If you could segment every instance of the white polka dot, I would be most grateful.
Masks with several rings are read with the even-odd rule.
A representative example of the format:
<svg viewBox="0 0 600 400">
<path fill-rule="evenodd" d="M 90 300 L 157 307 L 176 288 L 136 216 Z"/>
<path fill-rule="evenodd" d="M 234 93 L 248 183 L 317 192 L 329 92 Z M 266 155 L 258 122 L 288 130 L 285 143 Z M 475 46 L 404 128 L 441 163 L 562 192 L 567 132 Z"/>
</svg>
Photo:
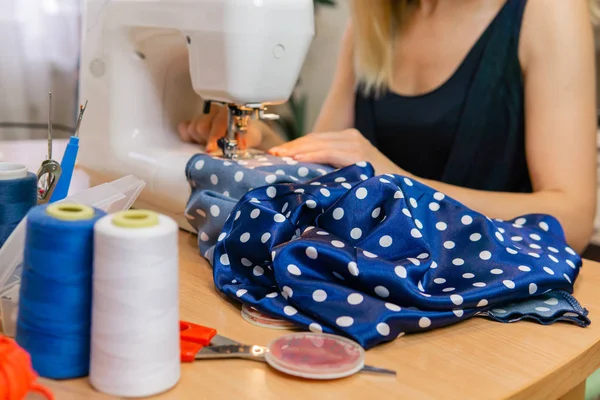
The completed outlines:
<svg viewBox="0 0 600 400">
<path fill-rule="evenodd" d="M 220 234 L 218 238 L 218 241 L 221 242 L 227 235 L 228 234 L 224 232 Z"/>
<path fill-rule="evenodd" d="M 288 265 L 287 269 L 289 273 L 296 276 L 300 276 L 301 275 L 301 271 L 300 270 L 296 265 L 292 264 L 291 264 L 289 265 Z"/>
<path fill-rule="evenodd" d="M 371 258 L 375 258 L 379 257 L 377 255 L 367 251 L 363 251 L 363 253 L 366 257 Z"/>
<path fill-rule="evenodd" d="M 197 170 L 201 170 L 204 166 L 205 162 L 204 160 L 200 160 L 195 163 L 195 169 Z"/>
<path fill-rule="evenodd" d="M 515 287 L 515 283 L 513 281 L 509 280 L 504 280 L 503 283 L 506 287 L 510 289 L 514 289 Z"/>
<path fill-rule="evenodd" d="M 471 279 L 475 277 L 475 275 L 471 273 L 465 273 L 461 276 L 466 279 Z"/>
<path fill-rule="evenodd" d="M 474 285 L 472 286 L 477 287 L 484 287 L 487 285 L 483 282 L 476 282 L 472 284 Z"/>
<path fill-rule="evenodd" d="M 204 232 L 201 232 L 200 237 L 201 240 L 204 241 L 208 241 L 210 239 L 208 235 Z"/>
<path fill-rule="evenodd" d="M 260 210 L 259 209 L 255 209 L 250 213 L 250 217 L 253 219 L 257 219 L 260 214 Z"/>
<path fill-rule="evenodd" d="M 533 243 L 529 245 L 530 248 L 538 250 L 541 249 L 541 246 L 538 245 L 534 243 Z"/>
<path fill-rule="evenodd" d="M 364 161 L 359 161 L 361 162 L 357 162 L 356 165 L 362 168 L 365 168 L 367 165 L 368 164 Z"/>
<path fill-rule="evenodd" d="M 464 311 L 460 309 L 456 309 L 454 310 L 453 311 L 453 312 L 456 316 L 460 318 L 461 317 L 464 315 Z"/>
<path fill-rule="evenodd" d="M 277 254 L 276 251 L 272 251 L 271 254 L 271 259 L 273 260 L 275 259 Z"/>
<path fill-rule="evenodd" d="M 318 252 L 316 248 L 311 246 L 306 249 L 306 256 L 314 260 L 318 258 Z"/>
<path fill-rule="evenodd" d="M 541 312 L 547 312 L 552 311 L 549 308 L 545 307 L 535 307 L 535 310 Z"/>
<path fill-rule="evenodd" d="M 254 198 L 253 198 L 249 201 L 252 203 L 260 203 L 260 201 L 258 199 Z"/>
<path fill-rule="evenodd" d="M 518 251 L 514 249 L 508 247 L 507 249 L 506 247 L 506 249 L 508 253 L 513 254 L 513 255 L 518 253 Z"/>
<path fill-rule="evenodd" d="M 341 220 L 344 216 L 344 211 L 343 209 L 338 207 L 333 211 L 332 215 L 335 220 Z"/>
<path fill-rule="evenodd" d="M 403 191 L 397 190 L 399 191 L 396 191 L 394 195 L 394 199 L 399 199 L 404 198 L 404 196 L 402 192 Z"/>
<path fill-rule="evenodd" d="M 540 228 L 545 231 L 549 231 L 549 225 L 545 222 L 540 222 L 539 225 Z"/>
<path fill-rule="evenodd" d="M 358 199 L 361 200 L 365 199 L 367 197 L 368 193 L 367 189 L 365 188 L 358 188 L 355 194 Z"/>
<path fill-rule="evenodd" d="M 207 216 L 205 212 L 203 210 L 199 209 L 196 210 L 197 214 L 198 214 L 203 217 L 206 217 Z"/>
<path fill-rule="evenodd" d="M 554 271 L 548 267 L 543 267 L 543 270 L 547 273 L 551 275 L 554 275 Z"/>
<path fill-rule="evenodd" d="M 541 240 L 541 237 L 537 234 L 530 234 L 529 237 L 534 240 L 539 241 Z"/>
<path fill-rule="evenodd" d="M 518 267 L 518 269 L 524 272 L 530 272 L 531 270 L 531 268 L 527 266 L 522 265 Z"/>
<path fill-rule="evenodd" d="M 577 268 L 576 267 L 574 263 L 572 263 L 574 262 L 570 260 L 566 260 L 566 263 L 573 269 Z"/>
<path fill-rule="evenodd" d="M 274 221 L 278 223 L 281 223 L 285 221 L 287 219 L 281 214 L 276 214 L 274 217 Z"/>
<path fill-rule="evenodd" d="M 517 242 L 519 242 L 523 240 L 523 238 L 519 236 L 515 236 L 511 237 L 511 240 Z"/>
<path fill-rule="evenodd" d="M 566 273 L 563 273 L 563 277 L 570 283 L 572 283 L 571 279 L 569 277 Z"/>
<path fill-rule="evenodd" d="M 439 210 L 440 208 L 440 207 L 439 203 L 437 203 L 433 202 L 429 204 L 429 209 L 434 212 Z"/>
<path fill-rule="evenodd" d="M 428 253 L 422 253 L 418 255 L 417 258 L 421 260 L 426 259 L 430 256 L 429 255 Z"/>
<path fill-rule="evenodd" d="M 220 258 L 220 263 L 226 266 L 230 265 L 230 261 L 228 255 L 226 254 L 222 254 Z"/>
<path fill-rule="evenodd" d="M 267 232 L 263 234 L 261 238 L 261 242 L 264 244 L 265 243 L 271 238 L 271 234 L 268 232 Z"/>
<path fill-rule="evenodd" d="M 235 216 L 234 219 L 234 220 L 238 220 L 241 215 L 241 211 L 237 211 Z"/>
<path fill-rule="evenodd" d="M 293 307 L 291 306 L 285 306 L 283 311 L 284 311 L 285 314 L 289 316 L 293 316 L 293 315 L 297 314 L 298 311 Z"/>
<path fill-rule="evenodd" d="M 382 286 L 376 286 L 374 290 L 376 294 L 380 297 L 385 298 L 389 297 L 390 294 L 388 289 L 386 287 Z"/>
<path fill-rule="evenodd" d="M 499 269 L 492 269 L 490 272 L 490 273 L 495 275 L 499 275 L 503 273 L 503 270 Z"/>
<path fill-rule="evenodd" d="M 436 224 L 436 228 L 440 231 L 445 231 L 447 228 L 447 224 L 443 222 L 439 222 Z"/>
<path fill-rule="evenodd" d="M 248 292 L 246 289 L 239 289 L 238 291 L 237 289 L 236 295 L 238 298 L 243 296 L 244 295 Z"/>
<path fill-rule="evenodd" d="M 348 269 L 350 274 L 354 276 L 358 276 L 359 274 L 359 270 L 356 262 L 349 262 L 348 265 Z"/>
<path fill-rule="evenodd" d="M 388 235 L 385 235 L 380 238 L 379 243 L 380 246 L 386 248 L 391 246 L 393 242 L 392 238 Z"/>
<path fill-rule="evenodd" d="M 349 183 L 345 182 L 341 184 L 342 186 L 343 187 L 349 190 L 350 189 L 352 189 L 352 187 Z"/>
<path fill-rule="evenodd" d="M 366 180 L 368 179 L 368 176 L 364 174 L 361 174 L 360 176 L 361 180 L 365 181 Z"/>
<path fill-rule="evenodd" d="M 210 208 L 210 212 L 213 217 L 218 217 L 220 214 L 220 208 L 216 205 L 212 205 Z"/>
<path fill-rule="evenodd" d="M 403 279 L 407 277 L 407 271 L 405 267 L 403 266 L 396 266 L 395 269 L 395 273 L 398 277 L 403 278 Z"/>
<path fill-rule="evenodd" d="M 417 208 L 418 207 L 418 203 L 417 202 L 414 198 L 410 198 L 409 203 L 410 201 L 410 203 L 413 208 Z"/>
<path fill-rule="evenodd" d="M 423 328 L 427 328 L 431 325 L 431 321 L 429 318 L 425 317 L 421 317 L 419 320 L 418 325 L 419 323 L 419 327 Z"/>
<path fill-rule="evenodd" d="M 298 170 L 298 175 L 301 177 L 305 177 L 307 176 L 309 172 L 308 168 L 304 167 L 300 167 Z"/>
<path fill-rule="evenodd" d="M 219 181 L 218 177 L 216 176 L 218 175 L 213 174 L 210 176 L 210 180 L 213 185 L 217 185 Z"/>
<path fill-rule="evenodd" d="M 253 270 L 253 274 L 258 277 L 258 276 L 262 276 L 264 274 L 264 270 L 263 268 L 259 266 L 255 266 Z"/>
<path fill-rule="evenodd" d="M 268 187 L 266 191 L 267 196 L 271 197 L 269 198 L 274 198 L 276 196 L 277 192 L 275 188 L 275 187 L 270 186 L 272 187 Z"/>
<path fill-rule="evenodd" d="M 569 247 L 565 247 L 565 251 L 570 254 L 574 256 L 578 255 L 577 254 L 573 249 Z"/>
<path fill-rule="evenodd" d="M 311 209 L 315 209 L 317 207 L 317 203 L 313 200 L 307 200 L 306 203 L 307 207 Z"/>
<path fill-rule="evenodd" d="M 240 236 L 240 242 L 245 243 L 249 241 L 250 237 L 250 233 L 246 232 Z"/>
<path fill-rule="evenodd" d="M 322 333 L 323 331 L 323 330 L 322 326 L 317 323 L 311 323 L 309 326 L 309 330 L 314 333 Z"/>
<path fill-rule="evenodd" d="M 431 269 L 436 269 L 438 266 L 438 264 L 434 261 L 433 260 L 430 266 Z"/>
<path fill-rule="evenodd" d="M 267 175 L 265 178 L 266 183 L 270 184 L 274 183 L 277 179 L 277 176 L 275 175 Z"/>
<path fill-rule="evenodd" d="M 525 218 L 518 218 L 515 222 L 515 224 L 520 225 L 522 226 L 526 224 L 527 222 Z"/>
<path fill-rule="evenodd" d="M 544 303 L 553 306 L 558 305 L 559 301 L 555 298 L 549 298 L 548 300 L 544 301 Z"/>
<path fill-rule="evenodd" d="M 423 289 L 422 283 L 423 282 L 419 281 L 417 286 L 418 286 L 419 291 L 424 292 L 425 292 L 424 287 Z"/>
<path fill-rule="evenodd" d="M 305 193 L 305 190 L 301 188 L 299 189 L 297 189 L 293 192 L 296 193 L 301 194 Z"/>
<path fill-rule="evenodd" d="M 241 261 L 242 265 L 247 266 L 245 267 L 249 267 L 252 266 L 252 262 L 249 260 L 245 258 L 242 258 Z"/>
<path fill-rule="evenodd" d="M 443 246 L 447 249 L 453 249 L 455 247 L 455 243 L 452 241 L 448 241 L 444 242 Z"/>
<path fill-rule="evenodd" d="M 284 286 L 282 289 L 282 296 L 286 299 L 293 297 L 293 290 L 289 287 L 288 286 Z"/>
<path fill-rule="evenodd" d="M 320 193 L 325 197 L 330 197 L 331 193 L 330 192 L 328 189 L 322 188 L 321 190 L 320 188 Z"/>
<path fill-rule="evenodd" d="M 334 247 L 338 248 L 342 248 L 346 246 L 345 245 L 343 242 L 337 240 L 333 240 L 331 243 Z"/>
<path fill-rule="evenodd" d="M 323 290 L 319 289 L 314 291 L 312 297 L 315 302 L 324 302 L 327 298 L 327 293 Z"/>
<path fill-rule="evenodd" d="M 352 317 L 347 316 L 343 316 L 336 319 L 336 324 L 341 327 L 349 327 L 353 325 L 354 321 Z"/>
<path fill-rule="evenodd" d="M 405 184 L 409 186 L 413 186 L 413 182 L 409 179 L 405 177 L 404 180 Z"/>
<path fill-rule="evenodd" d="M 384 323 L 378 323 L 376 327 L 377 332 L 382 336 L 388 336 L 390 333 L 390 328 L 388 324 Z"/>
<path fill-rule="evenodd" d="M 373 210 L 372 215 L 371 213 L 372 218 L 378 218 L 380 216 L 381 208 L 378 207 Z"/>
<path fill-rule="evenodd" d="M 548 256 L 553 262 L 558 263 L 559 261 L 556 257 L 550 254 Z"/>
<path fill-rule="evenodd" d="M 559 253 L 559 252 L 556 248 L 552 247 L 548 247 L 548 250 L 554 253 Z"/>
<path fill-rule="evenodd" d="M 535 283 L 531 283 L 529 286 L 529 294 L 532 295 L 537 292 L 537 288 L 538 289 L 536 284 Z"/>
<path fill-rule="evenodd" d="M 540 258 L 540 255 L 536 253 L 529 253 L 527 254 L 535 258 Z"/>
<path fill-rule="evenodd" d="M 435 278 L 434 281 L 434 283 L 438 284 L 442 284 L 446 283 L 446 279 L 442 278 Z"/>
<path fill-rule="evenodd" d="M 465 264 L 465 261 L 461 258 L 455 258 L 454 260 L 453 258 L 452 264 L 456 266 L 461 266 Z"/>
<path fill-rule="evenodd" d="M 385 307 L 389 310 L 394 312 L 398 312 L 401 311 L 401 307 L 395 304 L 391 303 L 385 303 Z"/>
<path fill-rule="evenodd" d="M 483 260 L 487 260 L 491 259 L 492 255 L 491 252 L 487 251 L 482 251 L 479 255 L 479 257 Z"/>
<path fill-rule="evenodd" d="M 290 204 L 286 202 L 282 208 L 282 212 L 281 210 L 282 213 L 286 211 L 289 205 Z"/>
<path fill-rule="evenodd" d="M 450 300 L 451 300 L 453 304 L 457 305 L 461 305 L 463 303 L 463 299 L 462 296 L 454 294 L 456 295 L 450 295 Z"/>
<path fill-rule="evenodd" d="M 278 296 L 278 293 L 274 292 L 272 293 L 270 293 L 265 296 L 268 298 L 274 298 Z"/>
<path fill-rule="evenodd" d="M 467 215 L 466 215 L 461 218 L 462 225 L 469 225 L 473 222 L 473 218 L 471 216 Z"/>
<path fill-rule="evenodd" d="M 417 219 L 415 219 L 414 222 L 418 229 L 423 229 L 423 225 L 421 221 Z"/>
<path fill-rule="evenodd" d="M 488 305 L 488 301 L 485 299 L 483 299 L 478 302 L 477 307 L 484 307 Z"/>
<path fill-rule="evenodd" d="M 347 298 L 347 302 L 351 305 L 358 305 L 362 303 L 364 299 L 364 298 L 361 294 L 357 293 L 351 293 Z"/>
<path fill-rule="evenodd" d="M 502 242 L 504 241 L 504 238 L 500 232 L 496 232 L 495 235 L 498 240 Z"/>
<path fill-rule="evenodd" d="M 412 217 L 412 215 L 408 209 L 407 208 L 403 208 L 402 212 L 408 217 Z"/>
<path fill-rule="evenodd" d="M 445 197 L 445 195 L 439 192 L 436 192 L 433 196 L 435 200 L 440 201 L 442 201 Z"/>
<path fill-rule="evenodd" d="M 345 180 L 347 179 L 343 177 L 339 177 L 335 179 L 335 182 L 339 183 L 347 181 Z"/>
<path fill-rule="evenodd" d="M 470 235 L 470 240 L 474 242 L 475 242 L 479 241 L 482 237 L 482 235 L 478 233 L 474 233 Z"/>
<path fill-rule="evenodd" d="M 380 180 L 380 182 L 388 184 L 391 183 L 389 180 L 382 178 L 378 179 Z"/>
<path fill-rule="evenodd" d="M 353 229 L 352 229 L 350 234 L 352 238 L 352 239 L 357 240 L 362 236 L 362 230 L 359 228 L 355 228 Z"/>
</svg>

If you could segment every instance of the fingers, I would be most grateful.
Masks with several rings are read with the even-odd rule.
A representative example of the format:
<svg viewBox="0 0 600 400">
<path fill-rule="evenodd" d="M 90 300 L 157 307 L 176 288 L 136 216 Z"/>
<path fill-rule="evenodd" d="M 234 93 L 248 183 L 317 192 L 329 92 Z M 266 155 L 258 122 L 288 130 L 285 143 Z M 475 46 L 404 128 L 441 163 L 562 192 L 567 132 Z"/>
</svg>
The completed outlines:
<svg viewBox="0 0 600 400">
<path fill-rule="evenodd" d="M 221 107 L 220 111 L 215 117 L 212 122 L 211 128 L 207 138 L 206 152 L 210 153 L 218 150 L 218 140 L 226 135 L 228 122 L 227 111 Z"/>
<path fill-rule="evenodd" d="M 305 163 L 311 163 L 331 165 L 336 168 L 342 168 L 361 160 L 355 160 L 356 157 L 349 153 L 341 151 L 317 150 L 317 151 L 300 154 L 293 158 L 298 161 Z"/>
</svg>

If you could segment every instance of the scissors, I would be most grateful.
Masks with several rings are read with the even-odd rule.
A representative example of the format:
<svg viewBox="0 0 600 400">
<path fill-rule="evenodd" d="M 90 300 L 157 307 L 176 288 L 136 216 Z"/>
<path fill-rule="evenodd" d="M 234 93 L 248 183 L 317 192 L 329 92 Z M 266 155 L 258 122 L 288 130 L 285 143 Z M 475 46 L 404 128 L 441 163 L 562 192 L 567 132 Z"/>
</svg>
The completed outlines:
<svg viewBox="0 0 600 400">
<path fill-rule="evenodd" d="M 269 363 L 265 357 L 269 350 L 267 347 L 255 345 L 246 345 L 233 340 L 218 334 L 215 329 L 184 321 L 180 321 L 180 335 L 181 361 L 187 363 L 205 359 L 229 359 L 234 358 L 265 362 Z M 359 372 L 367 372 L 391 375 L 396 375 L 396 371 L 376 367 L 365 364 Z"/>
</svg>

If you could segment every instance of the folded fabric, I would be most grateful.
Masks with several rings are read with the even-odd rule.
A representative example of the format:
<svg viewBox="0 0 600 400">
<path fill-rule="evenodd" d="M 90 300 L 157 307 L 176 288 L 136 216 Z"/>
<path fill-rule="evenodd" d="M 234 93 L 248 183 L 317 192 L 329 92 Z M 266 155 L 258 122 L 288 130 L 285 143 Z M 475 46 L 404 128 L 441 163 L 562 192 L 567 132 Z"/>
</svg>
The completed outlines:
<svg viewBox="0 0 600 400">
<path fill-rule="evenodd" d="M 268 155 L 246 160 L 228 160 L 211 156 L 207 154 L 197 154 L 189 160 L 186 169 L 186 175 L 192 189 L 192 193 L 186 208 L 186 217 L 192 228 L 198 232 L 198 244 L 201 252 L 212 264 L 212 251 L 219 235 L 227 218 L 239 200 L 250 190 L 270 184 L 276 184 L 290 182 L 302 182 L 322 176 L 334 170 L 330 167 L 314 164 L 300 163 L 290 158 L 282 158 Z"/>
<path fill-rule="evenodd" d="M 402 176 L 388 175 L 375 177 L 372 167 L 366 163 L 359 163 L 305 183 L 275 184 L 255 189 L 244 196 L 236 206 L 224 227 L 214 251 L 214 280 L 218 290 L 267 314 L 291 321 L 302 328 L 346 335 L 368 348 L 410 332 L 420 332 L 452 324 L 480 314 L 502 321 L 509 321 L 527 316 L 545 323 L 557 320 L 570 320 L 584 327 L 589 323 L 587 312 L 574 300 L 550 304 L 570 293 L 581 266 L 581 258 L 565 243 L 563 231 L 556 218 L 545 215 L 527 215 L 511 221 L 493 221 L 443 194 Z"/>
</svg>

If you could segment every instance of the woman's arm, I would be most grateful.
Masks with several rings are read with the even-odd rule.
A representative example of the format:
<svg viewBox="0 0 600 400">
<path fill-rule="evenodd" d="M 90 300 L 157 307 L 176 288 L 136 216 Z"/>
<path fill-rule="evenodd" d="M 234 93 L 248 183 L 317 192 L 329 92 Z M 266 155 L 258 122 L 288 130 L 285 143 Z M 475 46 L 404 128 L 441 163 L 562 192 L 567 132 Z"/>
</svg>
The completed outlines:
<svg viewBox="0 0 600 400">
<path fill-rule="evenodd" d="M 509 219 L 521 214 L 532 213 L 543 213 L 552 215 L 559 219 L 566 233 L 567 240 L 572 247 L 580 251 L 585 249 L 592 233 L 596 204 L 596 117 L 594 50 L 593 37 L 586 0 L 565 1 L 561 0 L 529 0 L 524 18 L 520 54 L 525 79 L 526 153 L 534 194 L 493 193 L 467 189 L 438 182 L 419 179 L 424 183 L 446 193 L 472 208 L 495 218 Z"/>
</svg>

